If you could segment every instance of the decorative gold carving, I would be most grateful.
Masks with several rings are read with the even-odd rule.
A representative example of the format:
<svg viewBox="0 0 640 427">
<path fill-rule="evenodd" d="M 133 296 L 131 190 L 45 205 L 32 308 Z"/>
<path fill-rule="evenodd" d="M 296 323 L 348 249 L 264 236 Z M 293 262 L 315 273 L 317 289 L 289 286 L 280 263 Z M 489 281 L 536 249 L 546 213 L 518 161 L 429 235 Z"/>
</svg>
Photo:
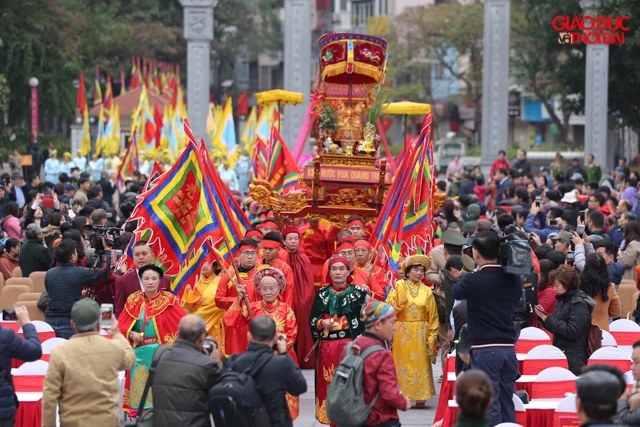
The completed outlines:
<svg viewBox="0 0 640 427">
<path fill-rule="evenodd" d="M 326 195 L 329 200 L 325 206 L 357 207 L 368 207 L 366 203 L 367 196 L 365 193 L 358 191 L 354 189 L 340 189 L 337 193 L 333 193 Z"/>
<path fill-rule="evenodd" d="M 359 141 L 362 137 L 363 128 L 361 116 L 365 109 L 365 105 L 361 102 L 360 102 L 354 106 L 348 106 L 341 100 L 337 102 L 337 128 L 332 138 L 337 141 Z"/>
<path fill-rule="evenodd" d="M 272 185 L 268 181 L 260 180 L 256 180 L 254 184 L 250 184 L 249 189 L 253 199 L 262 205 L 266 210 L 270 209 L 276 212 L 296 212 L 304 208 L 308 203 L 306 192 L 293 192 L 283 196 L 275 192 Z"/>
<path fill-rule="evenodd" d="M 356 156 L 334 155 L 324 154 L 320 156 L 322 165 L 338 166 L 347 167 L 364 167 L 374 169 L 376 169 L 375 163 L 378 160 L 372 157 Z"/>
</svg>

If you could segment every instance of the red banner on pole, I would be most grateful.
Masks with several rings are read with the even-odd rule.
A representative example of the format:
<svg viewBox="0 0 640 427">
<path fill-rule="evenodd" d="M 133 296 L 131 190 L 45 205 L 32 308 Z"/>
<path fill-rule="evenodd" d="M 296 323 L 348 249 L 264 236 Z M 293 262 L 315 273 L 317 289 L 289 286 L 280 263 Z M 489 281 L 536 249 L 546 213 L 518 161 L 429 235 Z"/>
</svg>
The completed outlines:
<svg viewBox="0 0 640 427">
<path fill-rule="evenodd" d="M 31 87 L 31 99 L 32 103 L 31 108 L 31 124 L 32 142 L 36 143 L 38 132 L 38 92 L 37 87 Z"/>
</svg>

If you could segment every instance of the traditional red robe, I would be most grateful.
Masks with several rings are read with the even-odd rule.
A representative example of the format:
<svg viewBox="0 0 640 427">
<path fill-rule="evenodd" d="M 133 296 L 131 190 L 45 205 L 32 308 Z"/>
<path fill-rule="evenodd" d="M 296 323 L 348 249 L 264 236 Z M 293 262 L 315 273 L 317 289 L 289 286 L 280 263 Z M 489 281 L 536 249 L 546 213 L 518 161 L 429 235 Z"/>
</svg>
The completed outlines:
<svg viewBox="0 0 640 427">
<path fill-rule="evenodd" d="M 278 300 L 274 303 L 268 303 L 263 300 L 256 302 L 251 302 L 251 316 L 255 317 L 264 315 L 272 318 L 276 324 L 276 333 L 284 333 L 287 337 L 287 346 L 289 355 L 297 365 L 298 363 L 297 357 L 293 349 L 296 339 L 297 333 L 297 327 L 296 318 L 292 309 L 285 303 Z M 224 316 L 225 322 L 228 326 L 237 327 L 248 327 L 251 318 L 248 313 L 246 305 L 239 306 L 236 298 L 236 300 Z M 295 420 L 299 414 L 299 397 L 289 395 L 287 392 L 286 397 L 292 420 Z"/>
<path fill-rule="evenodd" d="M 226 355 L 230 355 L 245 352 L 248 343 L 247 338 L 248 326 L 236 327 L 232 327 L 225 325 L 225 344 L 224 351 Z M 225 272 L 221 277 L 220 283 L 216 292 L 215 301 L 217 307 L 223 309 L 228 310 L 237 299 L 238 294 L 236 288 Z M 240 281 L 246 288 L 246 292 L 249 302 L 256 301 L 256 293 L 253 281 L 257 269 L 255 268 L 247 272 L 240 272 Z"/>
<path fill-rule="evenodd" d="M 289 262 L 294 276 L 295 290 L 293 309 L 296 319 L 308 319 L 309 317 L 315 294 L 315 290 L 313 276 L 311 267 L 311 263 L 307 255 L 300 251 L 288 254 L 289 258 Z M 301 368 L 306 369 L 312 369 L 315 365 L 315 359 L 313 353 L 306 363 L 304 359 L 314 344 L 309 328 L 302 328 L 299 332 L 296 347 L 296 351 Z"/>
<path fill-rule="evenodd" d="M 333 248 L 329 249 L 329 243 L 323 231 L 319 227 L 316 229 L 310 228 L 302 234 L 302 240 L 304 251 L 308 256 L 310 260 L 313 274 L 314 284 L 316 287 L 316 291 L 319 290 L 324 280 L 322 276 L 322 271 L 323 265 L 333 251 Z"/>
<path fill-rule="evenodd" d="M 372 296 L 377 300 L 384 301 L 385 289 L 388 283 L 387 283 L 383 269 L 379 266 L 375 266 L 373 270 L 373 276 L 370 281 L 369 286 L 372 292 Z M 364 276 L 368 278 L 369 273 L 365 269 L 360 267 L 357 264 L 355 269 L 360 271 Z M 372 265 L 368 263 L 367 266 Z M 365 281 L 366 284 L 366 278 Z"/>
<path fill-rule="evenodd" d="M 151 319 L 156 329 L 157 339 L 159 344 L 172 344 L 178 336 L 178 327 L 180 319 L 187 315 L 186 311 L 181 307 L 180 302 L 176 296 L 166 291 L 160 291 L 155 297 L 149 298 L 141 291 L 137 291 L 128 297 L 124 307 L 118 319 L 118 328 L 127 339 L 136 321 L 144 315 L 143 324 L 145 324 Z"/>
</svg>

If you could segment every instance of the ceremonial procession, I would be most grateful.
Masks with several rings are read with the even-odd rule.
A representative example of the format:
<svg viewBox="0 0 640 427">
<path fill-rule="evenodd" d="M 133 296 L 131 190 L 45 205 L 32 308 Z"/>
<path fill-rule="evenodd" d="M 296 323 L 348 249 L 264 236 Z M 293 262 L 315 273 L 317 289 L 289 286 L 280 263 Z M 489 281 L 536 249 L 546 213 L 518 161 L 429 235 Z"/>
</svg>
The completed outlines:
<svg viewBox="0 0 640 427">
<path fill-rule="evenodd" d="M 346 0 L 338 1 L 154 0 L 136 1 L 10 0 L 0 5 L 0 385 L 0 427 L 174 427 L 185 426 L 248 427 L 579 427 L 640 426 L 640 103 L 639 1 L 633 0 Z"/>
</svg>

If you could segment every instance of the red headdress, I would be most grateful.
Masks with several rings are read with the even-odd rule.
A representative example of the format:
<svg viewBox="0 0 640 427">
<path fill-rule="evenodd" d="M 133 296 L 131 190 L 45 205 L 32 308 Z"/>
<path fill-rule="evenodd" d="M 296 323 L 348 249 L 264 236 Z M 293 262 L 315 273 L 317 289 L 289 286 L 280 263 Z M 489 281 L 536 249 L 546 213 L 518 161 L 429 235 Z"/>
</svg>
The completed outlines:
<svg viewBox="0 0 640 427">
<path fill-rule="evenodd" d="M 254 284 L 256 289 L 259 290 L 260 284 L 264 278 L 269 277 L 273 278 L 277 281 L 279 288 L 280 293 L 284 292 L 286 285 L 286 279 L 284 273 L 279 269 L 272 267 L 266 266 L 257 271 L 254 277 Z"/>
</svg>

